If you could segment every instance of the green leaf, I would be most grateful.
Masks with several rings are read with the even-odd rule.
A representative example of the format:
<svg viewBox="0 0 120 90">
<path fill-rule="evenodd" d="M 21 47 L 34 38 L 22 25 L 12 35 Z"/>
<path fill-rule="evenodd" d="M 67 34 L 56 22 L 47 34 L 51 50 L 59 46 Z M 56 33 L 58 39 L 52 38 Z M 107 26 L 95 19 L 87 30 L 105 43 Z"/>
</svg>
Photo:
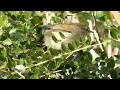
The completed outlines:
<svg viewBox="0 0 120 90">
<path fill-rule="evenodd" d="M 89 20 L 93 20 L 93 16 L 89 13 L 83 12 L 82 16 L 86 19 Z"/>
<path fill-rule="evenodd" d="M 88 21 L 83 17 L 81 16 L 79 16 L 79 21 L 85 25 L 89 25 Z"/>
<path fill-rule="evenodd" d="M 99 57 L 98 57 L 94 60 L 98 62 L 102 59 Z"/>
<path fill-rule="evenodd" d="M 4 32 L 3 29 L 0 29 L 0 34 L 1 36 Z"/>
<path fill-rule="evenodd" d="M 120 41 L 113 41 L 112 44 L 112 46 L 116 47 L 120 49 Z"/>
<path fill-rule="evenodd" d="M 120 38 L 120 30 L 118 29 L 111 28 L 111 29 L 110 33 L 112 37 L 116 39 Z"/>
<path fill-rule="evenodd" d="M 11 45 L 12 43 L 11 39 L 7 38 L 9 39 L 5 39 L 3 42 L 4 45 Z"/>
<path fill-rule="evenodd" d="M 101 66 L 104 66 L 105 64 L 104 60 L 103 62 L 102 60 L 100 63 Z"/>
<path fill-rule="evenodd" d="M 51 70 L 55 68 L 55 61 L 54 63 L 53 61 L 48 64 L 48 69 Z"/>
<path fill-rule="evenodd" d="M 63 20 L 59 17 L 52 17 L 52 20 L 56 23 L 60 23 L 58 24 L 62 23 Z"/>
<path fill-rule="evenodd" d="M 48 77 L 53 78 L 57 78 L 57 75 L 56 74 L 52 74 Z"/>
<path fill-rule="evenodd" d="M 73 45 L 70 43 L 68 43 L 68 46 L 71 51 L 75 50 L 74 49 Z"/>
<path fill-rule="evenodd" d="M 26 11 L 24 14 L 26 19 L 30 19 L 31 14 L 32 16 L 32 11 Z"/>
<path fill-rule="evenodd" d="M 13 53 L 18 54 L 19 54 L 20 57 L 25 56 L 22 54 L 24 54 L 22 49 L 21 49 L 18 47 L 11 49 Z M 20 56 L 20 54 L 21 54 L 21 55 Z"/>
<path fill-rule="evenodd" d="M 107 20 L 107 16 L 105 15 L 101 17 L 100 20 L 105 22 Z"/>
<path fill-rule="evenodd" d="M 73 40 L 72 43 L 71 43 L 75 50 L 78 46 L 76 45 L 77 41 L 75 40 Z"/>
<path fill-rule="evenodd" d="M 18 65 L 23 65 L 24 63 L 24 58 L 23 60 L 22 58 L 18 60 Z"/>
<path fill-rule="evenodd" d="M 61 45 L 61 47 L 63 52 L 69 51 L 67 49 L 67 48 L 63 42 Z"/>
<path fill-rule="evenodd" d="M 110 73 L 110 74 L 112 78 L 113 79 L 117 79 L 118 76 L 116 71 L 115 70 L 111 70 Z"/>
<path fill-rule="evenodd" d="M 53 56 L 57 55 L 57 51 L 54 49 L 50 47 L 50 52 L 52 56 Z"/>
<path fill-rule="evenodd" d="M 7 55 L 7 51 L 5 47 L 4 47 L 2 51 L 1 50 L 2 56 L 6 57 Z"/>
<path fill-rule="evenodd" d="M 104 12 L 109 20 L 112 21 L 112 17 L 110 11 L 104 11 Z"/>
<path fill-rule="evenodd" d="M 110 58 L 107 64 L 107 67 L 110 68 L 114 68 L 115 64 L 115 63 L 114 59 Z"/>
<path fill-rule="evenodd" d="M 11 17 L 13 15 L 17 17 L 17 15 L 20 15 L 19 11 L 9 11 L 7 12 L 11 14 Z"/>
<path fill-rule="evenodd" d="M 0 69 L 2 69 L 6 67 L 7 66 L 7 62 L 6 61 L 4 62 L 0 62 Z"/>
<path fill-rule="evenodd" d="M 55 61 L 55 65 L 56 67 L 60 65 L 62 63 L 62 59 L 61 58 L 57 58 Z"/>
<path fill-rule="evenodd" d="M 41 20 L 41 17 L 39 16 L 35 16 L 31 19 L 31 23 L 34 25 L 39 24 Z"/>
<path fill-rule="evenodd" d="M 92 43 L 91 39 L 92 41 L 90 34 L 88 34 L 87 37 L 88 43 L 91 44 L 92 44 Z"/>
<path fill-rule="evenodd" d="M 11 20 L 12 18 L 15 22 L 17 18 L 15 17 L 17 16 L 12 15 L 11 18 Z"/>
<path fill-rule="evenodd" d="M 33 61 L 31 57 L 29 55 L 26 59 L 27 63 L 28 66 L 32 66 L 33 65 Z"/>
<path fill-rule="evenodd" d="M 62 36 L 60 37 L 64 39 L 65 37 L 63 33 L 61 32 L 59 32 L 59 35 Z"/>
<path fill-rule="evenodd" d="M 84 37 L 80 37 L 80 42 L 84 42 L 85 40 L 85 38 Z"/>
<path fill-rule="evenodd" d="M 3 27 L 7 25 L 8 24 L 8 20 L 7 16 L 4 16 L 0 17 L 0 27 Z"/>
<path fill-rule="evenodd" d="M 74 41 L 77 46 L 79 46 L 80 45 L 79 41 L 75 40 Z"/>
<path fill-rule="evenodd" d="M 103 17 L 104 15 L 103 11 L 97 11 L 96 13 L 96 17 L 99 18 Z"/>
<path fill-rule="evenodd" d="M 54 36 L 52 36 L 53 41 L 56 43 L 58 43 L 58 39 Z"/>
<path fill-rule="evenodd" d="M 0 55 L 0 60 L 2 61 L 6 61 L 6 58 L 4 56 Z"/>
<path fill-rule="evenodd" d="M 39 79 L 39 75 L 35 73 L 29 78 L 34 79 Z"/>
<path fill-rule="evenodd" d="M 107 26 L 112 26 L 113 24 L 111 20 L 107 19 L 106 22 Z"/>
<path fill-rule="evenodd" d="M 108 72 L 108 68 L 107 68 L 103 66 L 102 65 L 100 72 L 100 74 L 106 74 Z"/>
<path fill-rule="evenodd" d="M 106 52 L 101 52 L 101 59 L 103 60 L 107 58 L 107 56 Z"/>
<path fill-rule="evenodd" d="M 42 60 L 46 60 L 50 59 L 49 56 L 49 55 L 50 54 L 46 53 L 42 55 Z"/>
</svg>

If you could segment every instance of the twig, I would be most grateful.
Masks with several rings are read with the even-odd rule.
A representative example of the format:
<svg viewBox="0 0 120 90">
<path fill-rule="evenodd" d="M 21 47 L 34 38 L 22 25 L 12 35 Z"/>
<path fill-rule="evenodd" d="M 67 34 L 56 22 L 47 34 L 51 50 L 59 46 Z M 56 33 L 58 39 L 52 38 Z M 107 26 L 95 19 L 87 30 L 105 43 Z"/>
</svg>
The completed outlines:
<svg viewBox="0 0 120 90">
<path fill-rule="evenodd" d="M 58 71 L 54 71 L 50 73 L 46 73 L 46 74 L 40 76 L 40 78 L 45 77 L 47 75 L 53 74 L 56 73 L 63 71 L 61 70 L 56 70 Z"/>
<path fill-rule="evenodd" d="M 15 71 L 16 73 L 24 79 L 26 78 L 20 73 L 22 72 Z"/>
<path fill-rule="evenodd" d="M 96 11 L 93 11 L 94 23 L 95 30 L 93 30 L 94 34 L 95 37 L 102 51 L 104 51 L 104 48 L 102 47 L 104 47 L 101 43 L 98 33 L 95 31 L 98 31 L 96 24 Z"/>
</svg>

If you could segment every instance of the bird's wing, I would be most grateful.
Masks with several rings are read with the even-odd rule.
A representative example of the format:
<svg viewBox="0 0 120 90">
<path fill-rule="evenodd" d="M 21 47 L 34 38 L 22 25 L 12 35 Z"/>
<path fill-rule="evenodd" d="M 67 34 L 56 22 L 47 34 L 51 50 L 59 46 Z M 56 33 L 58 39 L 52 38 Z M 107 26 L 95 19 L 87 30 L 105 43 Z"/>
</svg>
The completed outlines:
<svg viewBox="0 0 120 90">
<path fill-rule="evenodd" d="M 71 33 L 73 32 L 62 29 L 48 29 L 50 30 L 45 32 L 50 32 L 48 31 L 53 32 L 66 32 Z"/>
</svg>

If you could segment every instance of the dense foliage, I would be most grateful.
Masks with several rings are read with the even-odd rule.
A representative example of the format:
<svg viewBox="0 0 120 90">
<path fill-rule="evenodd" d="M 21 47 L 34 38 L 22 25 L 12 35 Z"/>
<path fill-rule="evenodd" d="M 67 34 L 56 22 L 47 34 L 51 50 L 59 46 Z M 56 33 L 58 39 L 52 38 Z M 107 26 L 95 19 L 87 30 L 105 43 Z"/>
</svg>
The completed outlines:
<svg viewBox="0 0 120 90">
<path fill-rule="evenodd" d="M 46 49 L 46 48 L 43 43 L 45 42 L 43 41 L 44 35 L 44 30 L 39 26 L 43 25 L 43 19 L 47 17 L 46 16 L 45 12 L 31 11 L 1 11 L 0 14 L 0 78 L 7 79 L 61 79 L 111 79 L 109 78 L 115 79 L 120 78 L 120 66 L 119 68 L 120 60 L 120 49 L 117 54 L 117 55 L 109 57 L 108 56 L 108 49 L 110 45 L 112 48 L 120 48 L 120 40 L 119 42 L 120 34 L 120 26 L 113 23 L 113 21 L 109 11 L 97 11 L 95 19 L 96 19 L 96 23 L 97 31 L 100 35 L 101 43 L 103 43 L 104 51 L 101 50 L 98 43 L 95 38 L 92 42 L 90 35 L 86 36 L 89 38 L 86 41 L 85 38 L 80 38 L 80 40 L 69 44 L 68 47 L 70 48 L 66 48 L 64 44 L 62 44 L 62 50 L 58 51 L 52 48 Z M 79 18 L 80 22 L 85 24 L 88 25 L 88 20 L 94 21 L 94 16 L 92 15 L 92 11 L 88 12 L 88 11 L 83 12 L 81 11 L 71 11 L 71 13 L 76 13 Z M 63 15 L 64 11 L 53 11 L 52 13 L 56 14 L 52 17 L 52 23 L 57 24 L 61 23 L 65 20 L 64 19 Z M 92 53 L 91 55 L 90 50 L 92 50 L 96 52 L 98 56 L 94 59 L 93 58 Z M 110 36 L 109 38 L 107 34 L 110 29 Z"/>
</svg>

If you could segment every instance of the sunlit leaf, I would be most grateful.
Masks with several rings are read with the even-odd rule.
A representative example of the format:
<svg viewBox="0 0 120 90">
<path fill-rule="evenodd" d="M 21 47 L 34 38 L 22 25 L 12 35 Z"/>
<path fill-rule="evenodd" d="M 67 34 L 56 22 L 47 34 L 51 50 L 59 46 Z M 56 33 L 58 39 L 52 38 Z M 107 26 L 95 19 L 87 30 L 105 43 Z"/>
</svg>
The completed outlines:
<svg viewBox="0 0 120 90">
<path fill-rule="evenodd" d="M 4 47 L 1 53 L 2 53 L 2 54 L 5 58 L 7 55 L 7 51 L 5 47 Z"/>
<path fill-rule="evenodd" d="M 88 21 L 83 17 L 81 16 L 79 16 L 79 21 L 84 24 L 87 25 L 89 25 Z"/>
<path fill-rule="evenodd" d="M 98 18 L 102 18 L 100 17 L 104 16 L 104 12 L 102 11 L 97 11 L 96 13 L 96 17 Z"/>
<path fill-rule="evenodd" d="M 104 11 L 104 12 L 107 16 L 108 19 L 112 21 L 112 16 L 110 12 L 111 11 Z"/>
<path fill-rule="evenodd" d="M 6 67 L 7 66 L 7 62 L 6 61 L 4 62 L 0 61 L 0 69 L 2 69 Z"/>
<path fill-rule="evenodd" d="M 1 28 L 0 30 L 0 34 L 1 36 L 4 32 Z"/>
<path fill-rule="evenodd" d="M 31 14 L 32 16 L 32 11 L 27 11 L 23 14 L 25 14 L 25 18 L 28 18 L 26 19 L 30 18 Z"/>
<path fill-rule="evenodd" d="M 5 39 L 3 42 L 4 45 L 11 45 L 12 43 L 11 39 L 7 38 L 9 39 Z"/>
<path fill-rule="evenodd" d="M 4 16 L 0 17 L 0 27 L 2 27 L 7 26 L 8 22 L 8 17 L 7 16 Z"/>
</svg>

